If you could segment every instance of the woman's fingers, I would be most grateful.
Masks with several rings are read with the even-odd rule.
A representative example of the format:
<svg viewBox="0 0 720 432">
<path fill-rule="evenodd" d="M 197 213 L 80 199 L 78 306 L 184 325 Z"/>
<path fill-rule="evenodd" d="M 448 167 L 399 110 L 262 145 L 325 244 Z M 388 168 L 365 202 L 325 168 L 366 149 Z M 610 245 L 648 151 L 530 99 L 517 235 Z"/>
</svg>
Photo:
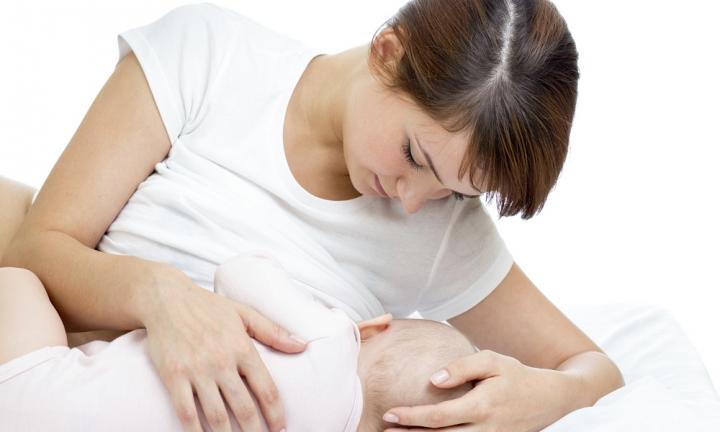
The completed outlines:
<svg viewBox="0 0 720 432">
<path fill-rule="evenodd" d="M 183 428 L 184 432 L 203 432 L 198 415 L 190 382 L 180 377 L 176 377 L 166 384 L 168 388 L 173 405 Z"/>
<path fill-rule="evenodd" d="M 305 350 L 307 342 L 297 337 L 290 334 L 286 329 L 265 317 L 251 307 L 236 302 L 236 307 L 246 326 L 246 331 L 248 335 L 262 343 L 275 349 L 287 353 L 297 353 Z"/>
<path fill-rule="evenodd" d="M 260 431 L 260 424 L 253 426 L 256 418 L 259 423 L 258 408 L 255 404 L 246 386 L 237 371 L 226 375 L 223 379 L 219 380 L 219 386 L 235 418 L 243 431 Z M 274 418 L 275 424 L 283 419 Z M 269 425 L 269 430 L 279 430 Z M 270 425 L 268 418 L 265 417 L 266 423 Z"/>
<path fill-rule="evenodd" d="M 210 353 L 204 353 L 193 363 L 183 366 L 176 361 L 169 364 L 166 370 L 166 385 L 169 390 L 174 407 L 185 431 L 202 432 L 199 413 L 194 400 L 193 388 L 208 424 L 213 432 L 231 431 L 230 419 L 227 407 L 229 406 L 242 431 L 253 432 L 262 432 L 260 412 L 241 377 L 237 364 L 244 361 L 238 362 L 234 357 L 222 360 L 222 354 L 216 353 L 214 358 Z M 262 409 L 271 414 L 265 417 L 270 431 L 277 431 L 282 429 L 284 418 L 283 410 L 278 397 L 273 401 L 276 406 L 269 406 Z M 249 348 L 240 349 L 247 352 L 245 357 L 252 359 L 244 363 L 254 365 L 246 369 L 256 374 L 267 374 L 267 370 L 259 357 L 251 340 L 246 338 Z M 278 394 L 271 379 L 268 385 Z M 253 352 L 257 360 L 252 360 Z M 257 394 L 255 398 L 262 399 Z"/>
<path fill-rule="evenodd" d="M 222 297 L 197 287 L 188 280 L 189 291 L 181 291 L 184 295 L 161 296 L 151 317 L 146 323 L 149 355 L 169 390 L 176 410 L 185 428 L 200 431 L 199 413 L 203 412 L 213 431 L 229 430 L 232 417 L 236 418 L 241 430 L 249 432 L 260 432 L 264 420 L 270 432 L 280 432 L 285 426 L 285 414 L 278 390 L 258 352 L 251 337 L 278 350 L 289 353 L 302 352 L 306 345 L 293 340 L 288 331 L 264 317 L 252 308 Z M 193 387 L 201 404 L 196 407 L 192 392 Z"/>
<path fill-rule="evenodd" d="M 279 431 L 283 429 L 285 414 L 278 390 L 268 370 L 251 341 L 248 338 L 246 348 L 239 353 L 238 364 L 239 368 L 257 401 L 270 431 Z M 238 313 L 244 322 L 247 335 L 272 348 L 287 353 L 297 353 L 305 350 L 307 342 L 289 333 L 286 329 L 262 315 L 253 308 L 239 303 L 235 303 Z M 240 407 L 244 412 L 249 407 L 245 404 Z"/>
<path fill-rule="evenodd" d="M 223 400 L 220 394 L 218 387 L 214 381 L 209 379 L 199 379 L 193 384 L 206 419 L 212 431 L 213 432 L 231 432 L 230 420 Z M 244 424 L 240 423 L 243 431 L 260 432 L 261 430 L 256 418 L 255 421 Z"/>
<path fill-rule="evenodd" d="M 261 360 L 253 345 L 251 353 L 247 353 L 239 358 L 239 364 L 246 381 L 256 398 L 259 404 L 270 431 L 281 431 L 283 424 L 283 420 L 285 417 L 284 408 L 276 386 L 264 363 Z M 252 371 L 251 375 L 245 371 Z"/>
</svg>

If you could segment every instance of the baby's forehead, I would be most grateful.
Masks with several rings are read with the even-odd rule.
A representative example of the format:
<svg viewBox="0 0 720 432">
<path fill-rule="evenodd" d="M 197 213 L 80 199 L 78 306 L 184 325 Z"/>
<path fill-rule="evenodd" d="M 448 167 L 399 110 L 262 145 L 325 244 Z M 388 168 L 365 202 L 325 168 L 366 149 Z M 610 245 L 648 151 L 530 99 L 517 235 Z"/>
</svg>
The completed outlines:
<svg viewBox="0 0 720 432">
<path fill-rule="evenodd" d="M 474 353 L 476 349 L 463 333 L 451 326 L 438 322 L 426 320 L 392 320 L 385 339 L 381 344 L 381 349 L 387 356 L 402 357 L 416 364 L 427 365 L 434 367 L 438 361 L 450 360 Z"/>
<path fill-rule="evenodd" d="M 396 338 L 418 339 L 418 342 L 431 342 L 443 341 L 450 343 L 464 339 L 464 335 L 454 327 L 439 322 L 421 319 L 396 319 L 391 322 L 389 336 Z"/>
<path fill-rule="evenodd" d="M 458 332 L 455 328 L 442 322 L 425 319 L 415 318 L 403 318 L 401 319 L 395 319 L 391 321 L 391 325 L 396 324 L 394 325 L 398 326 L 402 328 L 423 329 L 452 332 Z"/>
</svg>

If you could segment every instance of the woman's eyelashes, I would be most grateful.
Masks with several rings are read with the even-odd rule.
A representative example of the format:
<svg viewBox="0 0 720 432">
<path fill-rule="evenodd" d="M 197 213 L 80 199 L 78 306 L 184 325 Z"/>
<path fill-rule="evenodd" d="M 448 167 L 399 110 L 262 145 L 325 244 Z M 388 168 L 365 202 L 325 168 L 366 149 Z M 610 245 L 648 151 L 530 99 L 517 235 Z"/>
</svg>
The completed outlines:
<svg viewBox="0 0 720 432">
<path fill-rule="evenodd" d="M 410 166 L 419 171 L 421 170 L 422 166 L 416 162 L 412 155 L 410 144 L 410 141 L 403 145 L 402 151 L 405 157 Z M 461 201 L 466 197 L 464 195 L 457 192 L 453 192 L 453 195 L 456 200 Z"/>
<path fill-rule="evenodd" d="M 453 192 L 453 194 L 454 198 L 458 201 L 462 201 L 465 197 L 465 196 L 457 192 Z"/>
<path fill-rule="evenodd" d="M 403 146 L 403 152 L 406 159 L 411 166 L 417 170 L 419 170 L 423 167 L 417 163 L 413 157 L 411 151 L 410 143 L 409 141 L 404 145 Z"/>
</svg>

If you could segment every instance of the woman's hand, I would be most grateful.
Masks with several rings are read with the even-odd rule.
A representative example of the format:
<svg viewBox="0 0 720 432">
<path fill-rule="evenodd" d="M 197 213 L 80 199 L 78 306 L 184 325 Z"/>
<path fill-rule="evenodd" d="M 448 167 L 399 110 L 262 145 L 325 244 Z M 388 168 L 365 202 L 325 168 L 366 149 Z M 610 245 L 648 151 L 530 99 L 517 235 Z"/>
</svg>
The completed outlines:
<svg viewBox="0 0 720 432">
<path fill-rule="evenodd" d="M 393 408 L 383 417 L 385 421 L 409 427 L 386 429 L 385 432 L 418 431 L 428 428 L 446 431 L 475 431 L 479 432 L 502 431 L 522 432 L 540 430 L 562 416 L 561 412 L 568 412 L 564 408 L 579 384 L 577 378 L 559 371 L 529 367 L 512 357 L 485 350 L 456 360 L 446 367 L 449 376 L 443 383 L 430 379 L 438 388 L 451 388 L 470 381 L 480 380 L 473 389 L 460 398 L 443 402 L 435 405 Z M 396 422 L 387 415 L 393 413 L 397 418 Z M 433 377 L 440 375 L 442 371 L 438 371 Z"/>
<path fill-rule="evenodd" d="M 198 287 L 186 276 L 178 271 L 169 273 L 170 277 L 158 281 L 158 293 L 142 318 L 147 330 L 149 355 L 169 393 L 180 420 L 187 431 L 202 431 L 193 394 L 197 394 L 201 407 L 213 431 L 231 431 L 229 415 L 223 401 L 223 396 L 243 431 L 258 432 L 262 430 L 259 414 L 241 377 L 244 376 L 258 402 L 270 432 L 281 431 L 285 426 L 284 412 L 278 391 L 252 342 L 251 337 L 282 352 L 295 353 L 305 350 L 304 344 L 291 338 L 288 332 L 249 307 Z"/>
</svg>

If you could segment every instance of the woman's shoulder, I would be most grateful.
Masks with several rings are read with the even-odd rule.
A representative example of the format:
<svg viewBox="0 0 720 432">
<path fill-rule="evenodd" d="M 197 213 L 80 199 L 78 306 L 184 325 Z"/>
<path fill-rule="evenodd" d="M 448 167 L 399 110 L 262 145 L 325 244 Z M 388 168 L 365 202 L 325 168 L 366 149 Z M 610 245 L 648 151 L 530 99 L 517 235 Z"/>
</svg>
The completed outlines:
<svg viewBox="0 0 720 432">
<path fill-rule="evenodd" d="M 243 18 L 244 16 L 232 10 L 215 4 L 210 2 L 204 2 L 200 3 L 193 3 L 177 6 L 168 10 L 165 15 L 168 16 L 183 16 L 207 19 L 229 19 L 233 17 L 238 17 Z"/>
<path fill-rule="evenodd" d="M 227 43 L 234 34 L 249 30 L 250 31 L 256 30 L 259 24 L 248 17 L 234 10 L 219 6 L 212 3 L 194 3 L 178 6 L 167 10 L 142 28 L 146 29 L 150 34 L 163 35 L 172 34 L 176 39 L 177 43 L 189 42 L 201 35 L 206 34 L 214 37 L 215 43 Z"/>
<path fill-rule="evenodd" d="M 280 31 L 276 30 L 237 10 L 225 7 L 209 2 L 182 5 L 174 8 L 168 11 L 163 18 L 168 18 L 204 26 L 209 31 L 217 33 L 232 32 L 247 37 L 258 35 L 265 39 L 273 40 L 274 39 L 286 41 L 289 38 Z"/>
<path fill-rule="evenodd" d="M 211 3 L 197 3 L 178 6 L 168 10 L 154 21 L 161 27 L 184 27 L 188 33 L 194 30 L 202 30 L 210 32 L 220 32 L 231 28 L 239 20 L 247 19 L 238 13 Z"/>
</svg>

